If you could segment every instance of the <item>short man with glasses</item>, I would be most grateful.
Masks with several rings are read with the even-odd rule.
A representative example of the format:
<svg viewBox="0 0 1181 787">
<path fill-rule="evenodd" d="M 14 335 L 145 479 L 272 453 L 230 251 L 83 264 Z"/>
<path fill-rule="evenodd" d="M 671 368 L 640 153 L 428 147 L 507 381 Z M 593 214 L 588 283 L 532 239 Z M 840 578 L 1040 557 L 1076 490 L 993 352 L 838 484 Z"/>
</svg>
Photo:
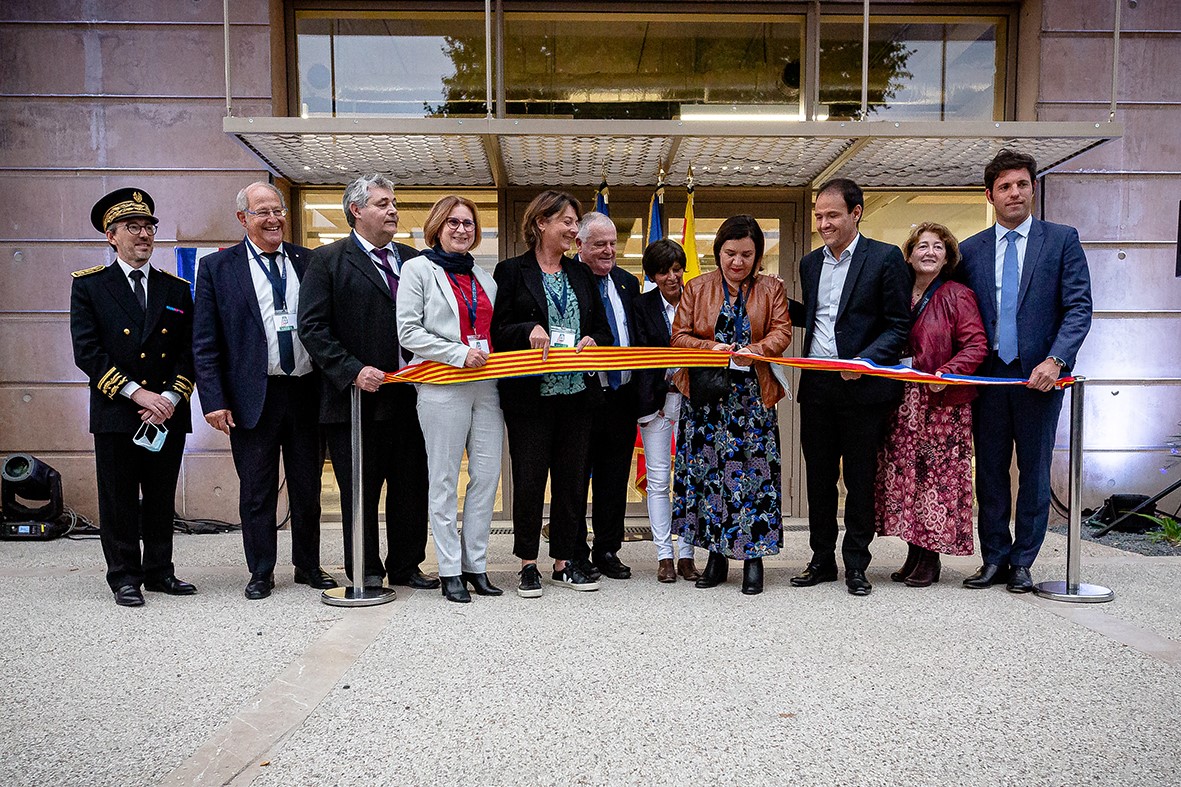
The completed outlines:
<svg viewBox="0 0 1181 787">
<path fill-rule="evenodd" d="M 91 222 L 116 253 L 116 262 L 74 272 L 71 299 L 71 330 L 75 363 L 88 377 L 90 393 L 90 431 L 94 434 L 100 537 L 107 566 L 107 581 L 119 606 L 143 606 L 142 588 L 172 595 L 192 595 L 197 588 L 175 577 L 172 550 L 175 493 L 186 436 L 191 430 L 189 399 L 193 390 L 191 339 L 193 307 L 189 282 L 148 264 L 153 251 L 157 225 L 152 198 L 143 189 L 125 188 L 108 193 L 92 207 Z"/>
<path fill-rule="evenodd" d="M 280 484 L 279 465 L 282 456 L 290 517 L 294 582 L 320 589 L 336 587 L 336 581 L 320 567 L 321 470 L 323 462 L 319 433 L 319 381 L 296 329 L 301 282 L 306 274 L 310 250 L 284 241 L 287 211 L 282 194 L 272 184 L 256 181 L 237 193 L 236 216 L 245 229 L 244 241 L 201 259 L 197 274 L 193 351 L 201 404 L 208 424 L 228 435 L 239 482 L 239 509 L 245 554 L 250 576 L 244 595 L 250 600 L 270 596 L 277 559 L 276 515 Z"/>
<path fill-rule="evenodd" d="M 393 184 L 387 177 L 375 173 L 354 180 L 345 190 L 342 206 L 352 231 L 346 238 L 313 250 L 299 306 L 299 334 L 322 374 L 320 416 L 341 497 L 346 575 L 353 578 L 352 551 L 353 511 L 351 449 L 351 398 L 354 385 L 362 391 L 364 566 L 360 568 L 365 586 L 378 586 L 386 574 L 391 584 L 421 589 L 439 588 L 439 580 L 420 571 L 427 541 L 428 485 L 425 444 L 418 418 L 416 390 L 409 384 L 383 384 L 385 375 L 409 363 L 410 353 L 399 346 L 396 318 L 396 297 L 402 263 L 420 255 L 414 248 L 393 241 L 398 228 L 398 213 Z M 379 497 L 384 484 L 386 491 L 387 560 L 381 561 L 377 526 Z"/>
</svg>

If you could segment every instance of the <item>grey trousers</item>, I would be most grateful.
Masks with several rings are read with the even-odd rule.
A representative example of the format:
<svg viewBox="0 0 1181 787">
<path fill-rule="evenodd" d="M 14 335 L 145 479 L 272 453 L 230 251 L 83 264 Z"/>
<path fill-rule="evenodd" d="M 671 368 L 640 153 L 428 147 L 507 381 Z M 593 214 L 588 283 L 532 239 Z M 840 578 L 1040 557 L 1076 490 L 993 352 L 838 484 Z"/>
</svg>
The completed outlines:
<svg viewBox="0 0 1181 787">
<path fill-rule="evenodd" d="M 440 576 L 459 576 L 461 572 L 482 573 L 486 571 L 486 552 L 501 468 L 504 428 L 496 381 L 482 381 L 447 385 L 418 384 L 417 412 L 425 441 L 429 481 L 429 515 L 437 556 Z M 468 456 L 468 482 L 466 486 L 462 534 L 458 527 L 458 490 L 465 448 Z"/>
</svg>

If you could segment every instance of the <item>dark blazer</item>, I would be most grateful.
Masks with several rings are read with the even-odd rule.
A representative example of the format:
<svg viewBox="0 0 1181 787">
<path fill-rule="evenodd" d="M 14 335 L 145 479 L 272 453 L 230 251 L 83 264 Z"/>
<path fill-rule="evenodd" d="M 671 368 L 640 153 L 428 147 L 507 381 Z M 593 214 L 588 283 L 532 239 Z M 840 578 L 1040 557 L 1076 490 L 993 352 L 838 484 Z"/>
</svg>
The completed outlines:
<svg viewBox="0 0 1181 787">
<path fill-rule="evenodd" d="M 299 332 L 302 342 L 321 372 L 320 423 L 348 423 L 351 419 L 351 387 L 363 367 L 372 366 L 386 372 L 398 370 L 400 349 L 397 339 L 396 304 L 382 275 L 352 233 L 347 237 L 312 251 L 306 274 L 301 281 L 299 312 Z M 377 393 L 363 393 L 367 418 L 389 420 L 395 417 L 392 385 L 384 385 Z M 395 244 L 403 263 L 421 253 L 403 244 Z"/>
<path fill-rule="evenodd" d="M 1089 330 L 1092 318 L 1092 300 L 1088 264 L 1076 230 L 1072 227 L 1041 221 L 1034 217 L 1027 241 L 1018 298 L 1017 329 L 1019 361 L 1026 377 L 1041 362 L 1052 356 L 1063 360 L 1068 368 L 1073 368 L 1079 349 Z M 997 307 L 995 270 L 996 238 L 994 225 L 964 241 L 960 246 L 962 258 L 959 273 L 976 295 L 990 347 L 996 347 Z"/>
<path fill-rule="evenodd" d="M 491 328 L 493 346 L 498 351 L 529 350 L 529 334 L 538 324 L 549 331 L 548 301 L 543 288 L 541 269 L 532 250 L 522 255 L 502 261 L 495 269 L 494 276 L 498 288 Z M 614 341 L 594 276 L 585 264 L 564 258 L 561 263 L 578 303 L 582 337 L 590 335 L 598 346 L 614 346 Z M 526 412 L 532 409 L 540 399 L 541 377 L 501 379 L 498 384 L 502 408 L 507 411 Z M 596 376 L 587 376 L 587 389 L 597 394 L 600 390 Z"/>
<path fill-rule="evenodd" d="M 265 400 L 269 359 L 266 334 L 250 268 L 257 263 L 251 259 L 245 241 L 201 259 L 197 275 L 193 337 L 193 356 L 202 408 L 205 414 L 226 408 L 232 411 L 236 425 L 248 429 L 256 427 Z M 289 274 L 297 276 L 301 284 L 305 277 L 310 249 L 284 242 L 283 249 L 293 269 Z"/>
<path fill-rule="evenodd" d="M 842 291 L 835 323 L 838 357 L 846 359 L 863 358 L 884 365 L 896 364 L 907 341 L 911 321 L 909 305 L 911 277 L 901 251 L 895 246 L 874 240 L 861 235 L 854 252 Z M 838 374 L 805 370 L 800 375 L 798 398 L 802 402 L 837 401 L 863 404 L 888 402 L 901 398 L 902 384 L 897 381 L 866 376 L 846 382 Z M 801 356 L 807 356 L 812 344 L 824 250 L 822 246 L 803 257 L 800 266 L 803 301 L 803 320 L 797 324 L 794 317 L 801 316 L 799 306 L 793 315 L 793 323 L 806 328 Z"/>
<path fill-rule="evenodd" d="M 192 330 L 193 308 L 190 283 L 155 267 L 149 277 L 146 317 L 118 263 L 74 273 L 71 300 L 71 327 L 75 364 L 88 376 L 90 391 L 90 432 L 95 433 L 135 433 L 142 423 L 137 404 L 118 393 L 130 380 L 155 393 L 174 391 L 181 397 L 173 416 L 164 424 L 170 431 L 191 432 L 189 401 L 193 388 Z"/>
<path fill-rule="evenodd" d="M 665 322 L 663 300 L 659 290 L 654 289 L 637 297 L 633 305 L 631 327 L 632 346 L 655 347 L 669 347 L 671 340 L 670 326 Z M 672 387 L 671 382 L 666 379 L 666 369 L 640 370 L 633 373 L 633 380 L 637 383 L 638 397 L 638 417 L 643 417 L 658 411 L 663 407 L 666 395 Z"/>
</svg>

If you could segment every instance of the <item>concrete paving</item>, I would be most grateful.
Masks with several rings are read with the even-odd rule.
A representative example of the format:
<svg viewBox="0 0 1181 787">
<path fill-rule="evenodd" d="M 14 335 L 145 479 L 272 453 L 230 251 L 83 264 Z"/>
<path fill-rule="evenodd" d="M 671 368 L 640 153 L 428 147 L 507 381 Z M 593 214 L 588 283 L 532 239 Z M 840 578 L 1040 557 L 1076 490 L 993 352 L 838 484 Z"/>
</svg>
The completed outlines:
<svg viewBox="0 0 1181 787">
<path fill-rule="evenodd" d="M 237 534 L 176 537 L 177 574 L 201 587 L 195 598 L 148 594 L 144 609 L 117 608 L 105 586 L 97 541 L 0 542 L 0 603 L 4 611 L 6 682 L 0 719 L 0 785 L 396 785 L 635 784 L 950 785 L 1156 785 L 1181 783 L 1175 731 L 1181 727 L 1181 618 L 1173 590 L 1181 580 L 1181 558 L 1145 558 L 1094 544 L 1084 545 L 1083 580 L 1114 587 L 1118 599 L 1107 605 L 1070 605 L 993 590 L 967 591 L 959 582 L 977 566 L 977 558 L 946 559 L 941 584 L 916 590 L 887 580 L 904 555 L 897 539 L 875 541 L 869 598 L 850 597 L 841 582 L 797 590 L 786 581 L 808 558 L 803 523 L 789 521 L 785 554 L 768 562 L 767 591 L 757 598 L 741 596 L 737 563 L 728 584 L 709 590 L 656 583 L 653 545 L 629 542 L 620 553 L 635 575 L 586 594 L 546 583 L 542 599 L 516 598 L 511 536 L 493 536 L 490 573 L 507 595 L 456 606 L 435 592 L 400 590 L 395 603 L 367 609 L 329 608 L 281 568 L 273 597 L 252 603 L 241 596 L 246 577 Z M 1049 536 L 1034 580 L 1064 578 L 1065 540 Z M 340 529 L 324 528 L 324 564 L 340 577 Z"/>
</svg>

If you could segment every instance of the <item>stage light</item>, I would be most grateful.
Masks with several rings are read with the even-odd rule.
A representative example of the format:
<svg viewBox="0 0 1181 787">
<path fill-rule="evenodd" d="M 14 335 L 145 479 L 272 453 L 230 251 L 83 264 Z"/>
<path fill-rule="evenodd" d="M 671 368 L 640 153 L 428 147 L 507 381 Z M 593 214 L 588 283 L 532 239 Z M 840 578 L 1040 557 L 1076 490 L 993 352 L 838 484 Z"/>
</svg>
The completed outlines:
<svg viewBox="0 0 1181 787">
<path fill-rule="evenodd" d="M 4 521 L 2 536 L 17 538 L 51 538 L 61 535 L 62 529 L 57 521 L 64 511 L 62 486 L 60 473 L 44 462 L 28 454 L 18 453 L 5 457 L 0 473 L 0 508 Z"/>
</svg>

